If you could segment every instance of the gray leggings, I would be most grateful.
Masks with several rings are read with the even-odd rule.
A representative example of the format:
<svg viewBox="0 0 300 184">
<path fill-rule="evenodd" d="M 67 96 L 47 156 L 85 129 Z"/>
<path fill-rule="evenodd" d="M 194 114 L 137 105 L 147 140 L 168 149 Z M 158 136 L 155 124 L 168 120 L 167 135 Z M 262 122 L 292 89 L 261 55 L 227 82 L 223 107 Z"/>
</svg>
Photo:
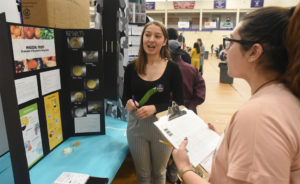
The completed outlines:
<svg viewBox="0 0 300 184">
<path fill-rule="evenodd" d="M 158 142 L 159 139 L 166 140 L 153 123 L 157 119 L 153 116 L 143 120 L 138 119 L 134 114 L 134 111 L 129 113 L 129 118 L 127 130 L 127 137 L 130 151 L 134 161 L 135 167 L 137 174 L 137 184 L 149 184 L 151 181 L 151 174 L 153 184 L 165 184 L 166 180 L 166 167 L 172 151 L 172 148 Z"/>
</svg>

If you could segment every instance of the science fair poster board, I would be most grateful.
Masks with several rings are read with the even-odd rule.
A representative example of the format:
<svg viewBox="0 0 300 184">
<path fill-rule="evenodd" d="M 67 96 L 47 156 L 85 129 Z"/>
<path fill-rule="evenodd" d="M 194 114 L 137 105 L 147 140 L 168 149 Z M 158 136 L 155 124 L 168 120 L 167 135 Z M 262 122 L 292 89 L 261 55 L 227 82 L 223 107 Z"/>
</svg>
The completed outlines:
<svg viewBox="0 0 300 184">
<path fill-rule="evenodd" d="M 64 137 L 70 137 L 67 135 L 105 134 L 104 121 L 104 98 L 102 90 L 103 76 L 101 38 L 102 32 L 93 30 L 63 30 L 50 28 L 13 24 L 9 24 L 13 54 L 16 80 L 15 81 L 18 103 L 20 105 L 36 99 L 39 100 L 44 96 L 44 108 L 45 114 L 49 148 L 51 150 L 63 140 L 63 126 L 61 125 L 61 132 L 57 135 L 56 139 L 53 139 L 54 130 L 50 130 L 49 126 L 53 125 L 49 118 L 49 109 L 46 104 L 50 100 L 45 95 L 60 91 L 56 98 L 59 103 L 60 96 L 66 106 L 70 108 L 68 115 L 64 118 L 72 121 L 71 131 Z M 57 64 L 57 51 L 59 56 L 64 63 Z M 59 112 L 56 112 L 57 116 L 61 114 L 59 106 L 58 108 Z M 62 82 L 61 78 L 67 79 L 67 82 Z M 99 38 L 96 43 L 95 38 Z M 36 75 L 30 75 L 31 73 Z"/>
<path fill-rule="evenodd" d="M 68 30 L 24 25 L 5 22 L 5 14 L 0 14 L 0 37 L 1 41 L 0 48 L 0 93 L 2 98 L 4 119 L 6 127 L 15 182 L 25 184 L 30 183 L 29 168 L 34 166 L 41 159 L 48 154 L 58 145 L 70 136 L 97 134 L 105 134 L 105 128 L 103 103 L 103 74 L 102 49 L 102 30 Z M 75 127 L 75 118 L 78 125 Z M 85 123 L 90 120 L 91 122 Z"/>
</svg>

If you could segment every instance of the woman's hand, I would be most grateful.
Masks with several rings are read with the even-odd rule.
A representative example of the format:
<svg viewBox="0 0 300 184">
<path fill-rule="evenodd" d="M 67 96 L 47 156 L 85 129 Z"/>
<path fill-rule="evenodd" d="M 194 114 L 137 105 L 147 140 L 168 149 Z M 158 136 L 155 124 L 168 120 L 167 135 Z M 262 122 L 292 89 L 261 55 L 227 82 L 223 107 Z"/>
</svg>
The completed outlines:
<svg viewBox="0 0 300 184">
<path fill-rule="evenodd" d="M 147 106 L 142 106 L 140 109 L 139 107 L 135 113 L 136 117 L 138 117 L 140 119 L 145 119 L 153 115 L 156 111 L 156 107 L 153 105 L 145 105 Z"/>
<path fill-rule="evenodd" d="M 187 167 L 191 166 L 191 165 L 188 155 L 186 151 L 186 146 L 188 143 L 187 137 L 181 144 L 178 149 L 174 149 L 172 153 L 173 158 L 175 162 L 177 169 L 180 170 Z"/>
<path fill-rule="evenodd" d="M 129 99 L 126 104 L 125 108 L 130 112 L 133 110 L 137 109 L 138 107 L 138 102 L 136 102 L 134 103 L 132 99 Z"/>
</svg>

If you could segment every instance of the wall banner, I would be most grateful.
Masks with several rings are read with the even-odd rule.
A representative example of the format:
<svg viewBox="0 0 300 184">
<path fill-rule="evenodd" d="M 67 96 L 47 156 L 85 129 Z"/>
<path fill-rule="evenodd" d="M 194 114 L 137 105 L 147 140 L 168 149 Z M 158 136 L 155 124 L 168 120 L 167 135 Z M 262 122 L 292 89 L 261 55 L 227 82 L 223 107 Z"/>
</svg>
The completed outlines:
<svg viewBox="0 0 300 184">
<path fill-rule="evenodd" d="M 204 22 L 204 28 L 211 29 L 213 29 L 217 27 L 217 22 Z"/>
<path fill-rule="evenodd" d="M 222 9 L 226 8 L 226 0 L 214 0 L 214 9 Z"/>
<path fill-rule="evenodd" d="M 264 3 L 264 0 L 251 0 L 251 8 L 258 8 L 263 7 Z"/>
<path fill-rule="evenodd" d="M 173 2 L 174 9 L 194 9 L 195 1 L 179 1 L 177 2 Z"/>
<path fill-rule="evenodd" d="M 155 10 L 155 2 L 146 2 L 146 10 Z"/>
</svg>

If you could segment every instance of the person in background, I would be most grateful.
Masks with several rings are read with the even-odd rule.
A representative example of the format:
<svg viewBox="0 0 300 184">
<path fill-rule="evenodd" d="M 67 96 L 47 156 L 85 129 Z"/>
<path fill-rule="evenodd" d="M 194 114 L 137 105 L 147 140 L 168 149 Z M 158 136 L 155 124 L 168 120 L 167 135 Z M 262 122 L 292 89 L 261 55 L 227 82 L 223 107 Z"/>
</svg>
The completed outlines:
<svg viewBox="0 0 300 184">
<path fill-rule="evenodd" d="M 244 78 L 251 87 L 252 96 L 233 116 L 225 131 L 224 138 L 215 155 L 210 176 L 210 183 L 215 184 L 289 184 L 300 184 L 300 113 L 300 30 L 300 3 L 296 8 L 266 7 L 258 9 L 246 15 L 243 19 L 235 28 L 230 37 L 223 40 L 228 64 L 228 74 L 232 77 Z M 185 184 L 203 184 L 208 183 L 199 176 L 193 172 L 185 148 L 188 142 L 184 140 L 178 149 L 173 150 L 173 158 Z"/>
<path fill-rule="evenodd" d="M 220 54 L 223 49 L 224 49 L 222 44 L 220 44 L 216 54 L 217 54 L 217 58 L 220 58 Z"/>
<path fill-rule="evenodd" d="M 179 65 L 182 74 L 183 82 L 184 106 L 189 109 L 194 111 L 197 115 L 196 106 L 201 104 L 203 103 L 205 99 L 205 95 L 206 91 L 205 82 L 202 76 L 197 71 L 195 67 L 190 64 L 184 63 L 181 57 L 183 53 L 178 42 L 175 40 L 169 40 L 168 44 L 172 59 L 174 61 Z"/>
<path fill-rule="evenodd" d="M 191 64 L 197 68 L 197 71 L 199 71 L 200 67 L 200 59 L 201 51 L 199 46 L 197 42 L 195 42 L 192 50 L 191 51 Z"/>
<path fill-rule="evenodd" d="M 201 75 L 194 66 L 183 61 L 181 57 L 183 53 L 177 40 L 169 40 L 168 43 L 169 49 L 171 53 L 172 59 L 174 61 L 179 65 L 182 74 L 183 80 L 184 103 L 184 106 L 189 109 L 195 111 L 193 112 L 197 114 L 196 106 L 201 104 L 203 103 L 205 99 L 206 89 L 205 82 Z M 174 162 L 171 158 L 171 164 L 168 166 L 167 171 L 167 178 L 171 183 L 175 183 L 178 179 L 177 175 L 178 173 Z"/>
<path fill-rule="evenodd" d="M 184 49 L 185 39 L 182 33 L 180 33 L 178 39 L 179 44 L 180 42 L 181 49 Z"/>
<path fill-rule="evenodd" d="M 179 105 L 183 105 L 183 93 L 182 76 L 178 65 L 169 59 L 171 58 L 168 47 L 168 36 L 166 28 L 159 22 L 153 21 L 146 24 L 142 32 L 138 58 L 127 66 L 124 75 L 124 87 L 122 99 L 122 103 L 129 112 L 129 117 L 127 129 L 127 138 L 130 151 L 134 162 L 137 175 L 137 184 L 150 184 L 152 175 L 152 182 L 155 184 L 165 184 L 166 180 L 166 166 L 171 154 L 172 148 L 159 142 L 160 139 L 166 141 L 164 137 L 154 125 L 156 120 L 155 113 L 167 110 L 173 100 Z M 162 87 L 164 91 L 154 93 L 144 105 L 140 106 L 139 102 L 148 90 L 155 87 Z"/>
<path fill-rule="evenodd" d="M 213 56 L 214 46 L 214 44 L 212 44 L 211 47 L 211 56 Z"/>
<path fill-rule="evenodd" d="M 200 48 L 201 53 L 200 56 L 200 67 L 199 71 L 201 74 L 202 75 L 203 75 L 203 71 L 204 61 L 205 48 L 201 38 L 199 38 L 198 37 L 197 42 Z"/>
<path fill-rule="evenodd" d="M 169 40 L 178 40 L 178 33 L 176 29 L 172 28 L 169 28 L 167 29 L 168 31 Z M 187 63 L 191 64 L 191 58 L 189 54 L 184 50 L 181 48 L 182 55 L 181 56 L 183 60 Z"/>
</svg>

